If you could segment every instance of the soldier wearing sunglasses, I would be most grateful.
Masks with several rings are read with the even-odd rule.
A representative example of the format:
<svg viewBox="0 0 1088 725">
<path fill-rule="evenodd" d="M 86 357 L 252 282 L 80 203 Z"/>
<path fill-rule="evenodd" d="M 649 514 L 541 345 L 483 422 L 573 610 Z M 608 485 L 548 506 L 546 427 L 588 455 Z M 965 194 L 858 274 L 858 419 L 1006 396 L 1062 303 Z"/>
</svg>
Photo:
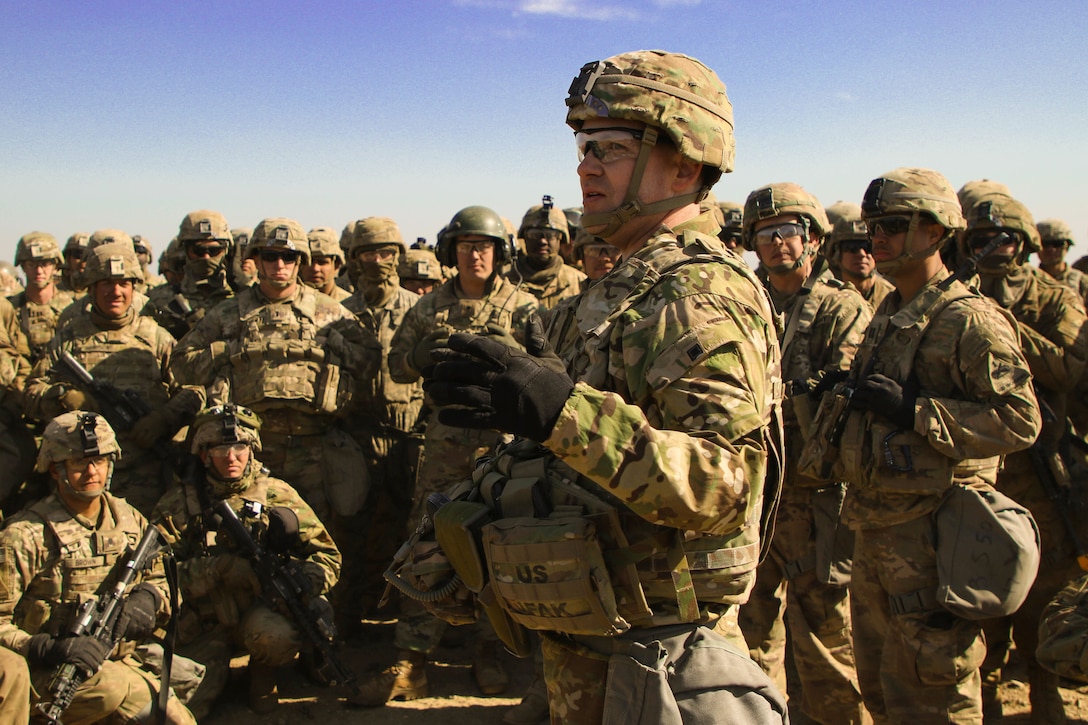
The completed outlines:
<svg viewBox="0 0 1088 725">
<path fill-rule="evenodd" d="M 1088 306 L 1088 274 L 1074 268 L 1065 261 L 1065 257 L 1073 245 L 1072 230 L 1064 221 L 1056 219 L 1049 219 L 1038 222 L 1037 227 L 1041 240 L 1041 248 L 1038 252 L 1039 268 L 1058 281 L 1074 290 L 1083 301 Z"/>
<path fill-rule="evenodd" d="M 875 261 L 872 256 L 872 246 L 868 236 L 866 224 L 861 220 L 861 208 L 850 204 L 854 209 L 846 209 L 844 204 L 843 213 L 834 223 L 827 242 L 825 254 L 838 279 L 853 285 L 874 310 L 894 287 L 889 281 L 876 271 Z"/>
</svg>

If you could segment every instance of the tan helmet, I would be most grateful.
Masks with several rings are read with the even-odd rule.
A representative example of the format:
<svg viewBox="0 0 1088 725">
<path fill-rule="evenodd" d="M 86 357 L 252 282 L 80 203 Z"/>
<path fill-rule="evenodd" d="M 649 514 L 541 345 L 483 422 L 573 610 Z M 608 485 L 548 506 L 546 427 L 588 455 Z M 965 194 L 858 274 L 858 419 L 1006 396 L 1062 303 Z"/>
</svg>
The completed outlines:
<svg viewBox="0 0 1088 725">
<path fill-rule="evenodd" d="M 38 231 L 34 231 L 24 235 L 18 240 L 15 253 L 15 264 L 19 265 L 24 262 L 34 260 L 53 261 L 58 265 L 63 264 L 63 257 L 56 239 L 50 234 Z"/>
<path fill-rule="evenodd" d="M 742 216 L 742 241 L 746 250 L 755 251 L 754 229 L 757 222 L 782 215 L 794 214 L 802 217 L 802 225 L 818 239 L 815 247 L 810 241 L 807 235 L 803 235 L 804 252 L 790 268 L 794 269 L 799 268 L 807 257 L 814 255 L 820 241 L 831 229 L 826 213 L 817 198 L 795 183 L 783 182 L 764 186 L 751 192 L 746 200 Z"/>
<path fill-rule="evenodd" d="M 98 413 L 81 411 L 69 411 L 53 419 L 45 428 L 36 463 L 36 470 L 43 473 L 49 470 L 49 465 L 71 459 L 107 456 L 116 459 L 121 458 L 121 450 L 113 430 L 104 417 Z"/>
<path fill-rule="evenodd" d="M 186 261 L 184 250 L 176 237 L 173 237 L 160 256 L 158 263 L 160 273 L 170 270 L 177 273 L 181 273 L 184 269 Z"/>
<path fill-rule="evenodd" d="M 885 274 L 894 274 L 907 260 L 923 258 L 938 252 L 948 239 L 966 226 L 959 199 L 948 180 L 940 173 L 929 169 L 902 167 L 884 174 L 870 182 L 862 201 L 862 218 L 869 226 L 874 218 L 890 215 L 903 215 L 912 217 L 902 253 L 894 258 L 876 262 L 877 270 Z M 947 231 L 935 244 L 920 250 L 912 250 L 912 243 L 922 215 L 934 220 Z"/>
<path fill-rule="evenodd" d="M 359 252 L 385 246 L 395 245 L 402 258 L 406 247 L 404 239 L 399 227 L 393 219 L 385 217 L 366 217 L 353 223 L 352 237 L 349 244 L 349 257 L 354 258 Z"/>
<path fill-rule="evenodd" d="M 542 204 L 531 207 L 524 216 L 517 234 L 518 238 L 524 239 L 526 232 L 530 229 L 542 229 L 555 231 L 561 234 L 561 243 L 570 242 L 569 227 L 566 215 L 562 209 L 555 207 L 551 196 L 545 195 L 542 199 Z"/>
<path fill-rule="evenodd" d="M 597 235 L 610 236 L 633 216 L 656 214 L 700 201 L 722 174 L 733 171 L 735 150 L 732 107 L 723 84 L 714 71 L 693 57 L 656 50 L 625 53 L 584 65 L 568 90 L 566 122 L 578 133 L 587 119 L 604 118 L 623 119 L 645 124 L 640 160 L 651 151 L 661 131 L 667 135 L 683 157 L 705 166 L 702 187 L 695 195 L 686 195 L 643 206 L 637 199 L 642 173 L 633 173 L 622 207 L 611 212 L 583 215 L 582 227 L 608 226 Z"/>
<path fill-rule="evenodd" d="M 957 196 L 960 202 L 961 210 L 965 217 L 981 197 L 993 193 L 1000 193 L 1011 197 L 1011 192 L 1005 184 L 987 179 L 968 181 L 957 191 Z"/>
<path fill-rule="evenodd" d="M 81 255 L 85 252 L 89 244 L 90 234 L 83 232 L 74 232 L 67 240 L 63 250 L 66 254 L 71 251 L 78 251 Z"/>
<path fill-rule="evenodd" d="M 90 235 L 88 242 L 87 249 L 92 250 L 103 245 L 116 243 L 123 244 L 131 248 L 135 253 L 135 245 L 131 236 L 122 230 L 116 229 L 104 229 L 96 231 Z"/>
<path fill-rule="evenodd" d="M 144 281 L 144 273 L 130 239 L 128 243 L 120 241 L 106 243 L 96 247 L 89 252 L 86 257 L 86 265 L 81 276 L 84 283 L 90 286 L 100 281 L 110 279 L 130 279 L 140 282 Z"/>
<path fill-rule="evenodd" d="M 398 264 L 398 275 L 403 280 L 421 280 L 441 282 L 443 278 L 442 271 L 434 252 L 429 249 L 423 249 L 411 248 L 405 252 Z"/>
<path fill-rule="evenodd" d="M 849 240 L 868 240 L 867 227 L 862 219 L 861 206 L 841 201 L 834 204 L 836 220 L 832 224 L 832 229 L 826 240 L 823 252 L 833 268 L 837 268 L 841 255 L 841 242 Z M 831 206 L 828 210 L 829 221 L 831 217 Z"/>
<path fill-rule="evenodd" d="M 603 243 L 603 241 L 583 229 L 579 229 L 572 245 L 572 254 L 575 260 L 580 261 L 584 261 L 584 247 L 590 244 Z"/>
<path fill-rule="evenodd" d="M 1056 219 L 1047 219 L 1039 221 L 1036 225 L 1040 238 L 1041 242 L 1053 241 L 1064 242 L 1066 247 L 1072 246 L 1073 242 L 1073 235 L 1071 227 L 1062 220 Z"/>
<path fill-rule="evenodd" d="M 192 425 L 193 430 L 191 452 L 195 454 L 212 447 L 220 445 L 240 442 L 250 444 L 255 451 L 262 451 L 260 435 L 261 419 L 253 410 L 233 404 L 225 404 L 204 409 L 197 414 Z"/>
<path fill-rule="evenodd" d="M 349 260 L 351 258 L 350 251 L 354 235 L 355 228 L 358 222 L 356 221 L 350 221 L 345 226 L 340 235 L 339 243 L 341 248 Z"/>
<path fill-rule="evenodd" d="M 234 240 L 228 223 L 224 216 L 218 212 L 210 210 L 198 210 L 189 213 L 182 220 L 179 226 L 178 239 L 181 243 L 200 241 L 219 241 L 229 246 Z"/>
<path fill-rule="evenodd" d="M 309 264 L 309 241 L 305 232 L 299 223 L 293 220 L 285 218 L 268 218 L 263 220 L 255 227 L 247 247 L 246 256 L 251 257 L 255 256 L 263 249 L 271 249 L 293 251 L 298 252 L 301 256 L 301 264 Z"/>
<path fill-rule="evenodd" d="M 152 253 L 152 246 L 149 240 L 144 235 L 133 235 L 132 237 L 134 248 L 137 252 L 137 254 L 146 254 L 150 256 Z"/>
<path fill-rule="evenodd" d="M 854 203 L 840 200 L 825 208 L 826 213 L 832 234 L 835 226 L 840 219 L 847 218 L 857 220 L 861 220 L 861 207 Z"/>
<path fill-rule="evenodd" d="M 962 258 L 967 259 L 973 252 L 969 244 L 973 232 L 996 229 L 1017 233 L 1020 245 L 1016 255 L 1004 262 L 999 262 L 996 257 L 988 265 L 985 259 L 979 263 L 980 270 L 1007 273 L 1024 264 L 1031 253 L 1041 251 L 1040 236 L 1030 212 L 1022 203 L 1002 192 L 992 192 L 978 197 L 967 214 L 966 231 L 959 239 L 959 251 Z"/>
<path fill-rule="evenodd" d="M 317 227 L 306 233 L 309 244 L 310 259 L 319 256 L 331 257 L 337 259 L 342 266 L 345 261 L 344 253 L 339 244 L 338 235 L 333 229 L 326 227 Z"/>
</svg>

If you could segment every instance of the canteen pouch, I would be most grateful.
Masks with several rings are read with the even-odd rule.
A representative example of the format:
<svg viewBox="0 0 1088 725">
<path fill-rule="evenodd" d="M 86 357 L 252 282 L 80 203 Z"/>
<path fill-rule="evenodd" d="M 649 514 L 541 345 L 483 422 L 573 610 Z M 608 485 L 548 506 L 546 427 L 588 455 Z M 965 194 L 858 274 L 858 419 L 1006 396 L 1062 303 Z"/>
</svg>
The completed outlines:
<svg viewBox="0 0 1088 725">
<path fill-rule="evenodd" d="M 455 500 L 443 505 L 434 516 L 435 538 L 452 565 L 470 591 L 479 594 L 487 583 L 487 574 L 485 561 L 480 542 L 480 529 L 491 520 L 491 510 L 486 504 Z"/>
<path fill-rule="evenodd" d="M 1015 612 L 1025 600 L 1035 579 L 1040 561 L 1040 541 L 1038 528 L 1029 510 L 998 491 L 958 486 L 950 487 L 934 514 L 936 559 L 938 574 L 937 603 L 962 618 L 976 620 L 1005 616 Z"/>
<path fill-rule="evenodd" d="M 496 598 L 493 587 L 488 583 L 478 595 L 478 604 L 488 618 L 497 636 L 511 653 L 520 658 L 526 658 L 532 656 L 536 649 L 536 643 L 532 638 L 528 629 L 512 619 Z"/>
<path fill-rule="evenodd" d="M 841 522 L 840 517 L 846 493 L 846 484 L 840 483 L 835 485 L 813 491 L 812 506 L 815 535 L 815 543 L 816 577 L 823 583 L 835 586 L 845 586 L 850 583 L 855 532 Z"/>
<path fill-rule="evenodd" d="M 588 519 L 578 516 L 543 519 L 523 517 L 501 519 L 483 528 L 483 546 L 496 599 L 513 620 L 529 629 L 550 631 L 576 635 L 614 636 L 628 630 L 631 626 L 618 614 L 616 600 L 594 524 Z"/>
</svg>

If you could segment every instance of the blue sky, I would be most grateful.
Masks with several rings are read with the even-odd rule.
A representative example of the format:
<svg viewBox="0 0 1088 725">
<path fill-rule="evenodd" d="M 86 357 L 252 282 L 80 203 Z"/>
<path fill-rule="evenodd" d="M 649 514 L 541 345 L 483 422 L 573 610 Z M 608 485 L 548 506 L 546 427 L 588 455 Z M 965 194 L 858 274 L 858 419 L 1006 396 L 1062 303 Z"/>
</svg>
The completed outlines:
<svg viewBox="0 0 1088 725">
<path fill-rule="evenodd" d="M 351 219 L 374 215 L 394 217 L 408 239 L 434 235 L 460 207 L 482 203 L 517 221 L 525 209 L 550 193 L 562 207 L 580 204 L 572 139 L 563 119 L 566 88 L 583 63 L 628 50 L 658 48 L 691 54 L 719 72 L 735 108 L 737 168 L 714 188 L 718 198 L 742 201 L 750 190 L 769 182 L 799 182 L 828 205 L 840 199 L 859 201 L 869 179 L 898 166 L 925 166 L 941 170 L 956 185 L 981 177 L 1004 181 L 1038 218 L 1059 217 L 1071 223 L 1078 244 L 1070 258 L 1088 253 L 1088 51 L 1088 2 L 879 2 L 736 2 L 704 0 L 402 0 L 398 2 L 13 2 L 0 3 L 0 258 L 11 259 L 18 236 L 38 228 L 63 240 L 73 232 L 115 227 L 148 237 L 159 252 L 188 210 L 219 209 L 233 226 L 253 226 L 265 216 L 287 216 L 311 226 L 343 227 Z"/>
</svg>

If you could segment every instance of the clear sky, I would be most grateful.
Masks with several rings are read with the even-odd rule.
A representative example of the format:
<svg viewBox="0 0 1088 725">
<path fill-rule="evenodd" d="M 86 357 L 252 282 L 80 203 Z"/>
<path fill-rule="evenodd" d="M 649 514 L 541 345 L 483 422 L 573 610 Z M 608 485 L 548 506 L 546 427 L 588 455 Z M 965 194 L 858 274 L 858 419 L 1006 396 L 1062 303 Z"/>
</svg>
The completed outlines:
<svg viewBox="0 0 1088 725">
<path fill-rule="evenodd" d="M 1072 225 L 1077 243 L 1070 260 L 1088 251 L 1088 2 L 982 0 L 829 2 L 766 0 L 469 0 L 157 2 L 1 1 L 0 11 L 0 258 L 11 260 L 18 236 L 39 228 L 62 242 L 73 232 L 113 227 L 149 237 L 158 255 L 188 211 L 205 207 L 223 212 L 232 226 L 253 226 L 264 216 L 292 216 L 305 227 L 342 227 L 352 219 L 374 215 L 394 217 L 408 239 L 434 236 L 459 208 L 483 203 L 516 221 L 546 193 L 564 207 L 580 204 L 572 138 L 564 122 L 566 90 L 582 64 L 624 51 L 657 48 L 694 55 L 720 74 L 735 108 L 737 168 L 714 188 L 718 198 L 743 201 L 749 191 L 768 182 L 799 182 L 828 205 L 840 199 L 858 202 L 870 179 L 900 165 L 941 170 L 957 187 L 974 178 L 1004 181 L 1039 219 L 1058 216 Z"/>
</svg>

